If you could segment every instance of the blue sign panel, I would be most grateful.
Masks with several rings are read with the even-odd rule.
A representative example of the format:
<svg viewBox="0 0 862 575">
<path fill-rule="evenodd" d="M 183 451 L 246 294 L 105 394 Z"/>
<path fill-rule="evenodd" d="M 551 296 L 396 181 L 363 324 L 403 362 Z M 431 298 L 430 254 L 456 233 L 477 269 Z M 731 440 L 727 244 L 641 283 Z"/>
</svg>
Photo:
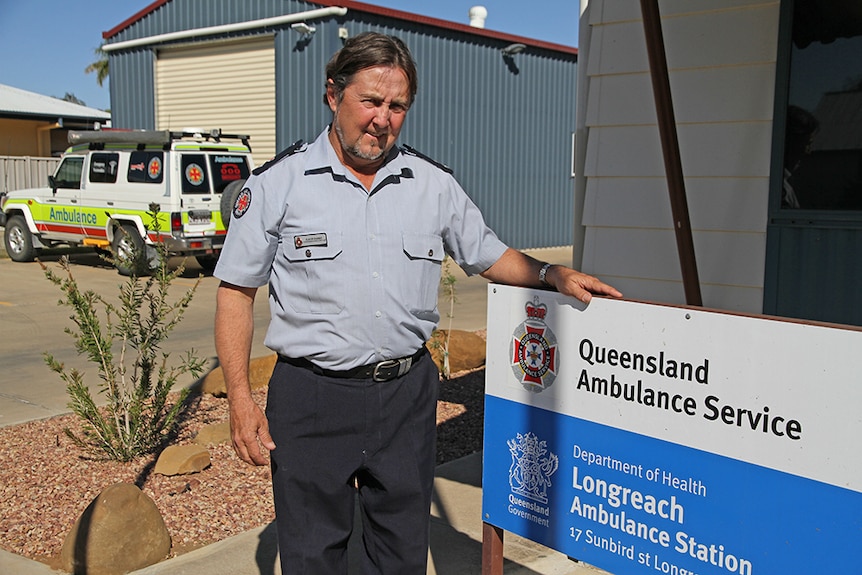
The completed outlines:
<svg viewBox="0 0 862 575">
<path fill-rule="evenodd" d="M 658 572 L 680 574 L 788 574 L 813 569 L 822 573 L 860 573 L 862 566 L 855 552 L 862 540 L 862 494 L 712 454 L 493 397 L 487 395 L 483 493 L 483 520 L 614 573 Z"/>
</svg>

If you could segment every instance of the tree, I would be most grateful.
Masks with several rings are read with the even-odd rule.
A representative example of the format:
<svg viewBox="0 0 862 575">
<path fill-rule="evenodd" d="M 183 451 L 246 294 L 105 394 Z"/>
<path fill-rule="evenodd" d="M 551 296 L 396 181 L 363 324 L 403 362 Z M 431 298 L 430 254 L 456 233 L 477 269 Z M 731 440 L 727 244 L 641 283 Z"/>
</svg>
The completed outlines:
<svg viewBox="0 0 862 575">
<path fill-rule="evenodd" d="M 96 73 L 96 80 L 99 86 L 102 87 L 105 81 L 109 76 L 109 59 L 107 53 L 102 50 L 102 45 L 94 51 L 98 59 L 94 62 L 85 68 L 85 73 Z"/>
<path fill-rule="evenodd" d="M 76 97 L 73 93 L 66 92 L 62 99 L 64 101 L 72 103 L 83 106 L 86 106 L 85 102 Z"/>
</svg>

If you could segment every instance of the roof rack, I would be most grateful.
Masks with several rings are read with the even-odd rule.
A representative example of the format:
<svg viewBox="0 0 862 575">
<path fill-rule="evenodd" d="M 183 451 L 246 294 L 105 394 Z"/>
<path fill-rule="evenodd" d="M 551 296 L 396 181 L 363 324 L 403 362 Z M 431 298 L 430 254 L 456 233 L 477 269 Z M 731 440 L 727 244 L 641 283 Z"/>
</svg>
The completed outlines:
<svg viewBox="0 0 862 575">
<path fill-rule="evenodd" d="M 239 140 L 250 149 L 249 141 L 251 136 L 247 135 L 224 134 L 220 129 L 203 130 L 190 128 L 179 131 L 157 130 L 131 130 L 113 129 L 86 131 L 72 130 L 68 132 L 68 140 L 71 145 L 84 144 L 104 144 L 108 143 L 121 144 L 167 145 L 172 142 L 188 138 L 207 141 L 219 142 L 223 139 Z"/>
</svg>

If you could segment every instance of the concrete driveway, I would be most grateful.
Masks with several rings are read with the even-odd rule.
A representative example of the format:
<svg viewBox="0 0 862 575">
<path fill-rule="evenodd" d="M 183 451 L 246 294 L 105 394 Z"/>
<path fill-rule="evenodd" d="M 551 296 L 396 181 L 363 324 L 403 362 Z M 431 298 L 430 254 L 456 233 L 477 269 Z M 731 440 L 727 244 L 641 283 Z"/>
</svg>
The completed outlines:
<svg viewBox="0 0 862 575">
<path fill-rule="evenodd" d="M 58 304 L 63 293 L 46 278 L 38 263 L 16 263 L 4 257 L 0 262 L 0 378 L 0 427 L 68 412 L 65 384 L 45 363 L 43 356 L 47 351 L 68 368 L 77 368 L 85 373 L 85 378 L 95 395 L 99 381 L 97 369 L 75 350 L 73 338 L 64 331 L 73 326 L 70 308 Z M 193 347 L 199 356 L 211 359 L 210 366 L 216 366 L 213 336 L 213 318 L 218 280 L 210 276 L 203 278 L 183 320 L 163 348 L 178 356 Z M 117 304 L 118 286 L 127 280 L 91 252 L 69 254 L 73 274 L 82 290 L 92 290 Z M 256 356 L 268 353 L 262 343 L 269 320 L 267 297 L 257 297 L 255 311 L 255 340 L 253 352 Z M 174 282 L 172 292 L 177 297 L 192 287 L 202 271 L 191 258 L 183 275 Z M 60 249 L 42 257 L 43 262 L 57 272 L 63 273 L 58 264 Z M 190 376 L 182 385 L 192 384 Z M 171 260 L 172 266 L 182 260 Z"/>
</svg>

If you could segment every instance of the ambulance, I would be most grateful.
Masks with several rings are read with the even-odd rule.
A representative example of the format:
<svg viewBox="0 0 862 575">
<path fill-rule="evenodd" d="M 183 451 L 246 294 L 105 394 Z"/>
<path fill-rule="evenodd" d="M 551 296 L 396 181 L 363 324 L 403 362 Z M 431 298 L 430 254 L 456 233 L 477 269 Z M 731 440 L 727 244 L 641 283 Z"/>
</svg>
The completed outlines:
<svg viewBox="0 0 862 575">
<path fill-rule="evenodd" d="M 249 136 L 223 134 L 218 129 L 206 131 L 194 129 L 179 131 L 126 130 L 69 131 L 69 144 L 54 174 L 48 177 L 48 187 L 13 191 L 0 195 L 0 225 L 5 227 L 4 240 L 8 256 L 15 262 L 32 262 L 42 249 L 59 246 L 89 246 L 112 254 L 117 270 L 124 275 L 143 273 L 139 262 L 153 262 L 156 242 L 162 242 L 169 256 L 193 256 L 205 270 L 213 270 L 223 244 L 233 202 L 253 168 Z M 154 207 L 159 212 L 158 223 L 151 221 Z"/>
</svg>

